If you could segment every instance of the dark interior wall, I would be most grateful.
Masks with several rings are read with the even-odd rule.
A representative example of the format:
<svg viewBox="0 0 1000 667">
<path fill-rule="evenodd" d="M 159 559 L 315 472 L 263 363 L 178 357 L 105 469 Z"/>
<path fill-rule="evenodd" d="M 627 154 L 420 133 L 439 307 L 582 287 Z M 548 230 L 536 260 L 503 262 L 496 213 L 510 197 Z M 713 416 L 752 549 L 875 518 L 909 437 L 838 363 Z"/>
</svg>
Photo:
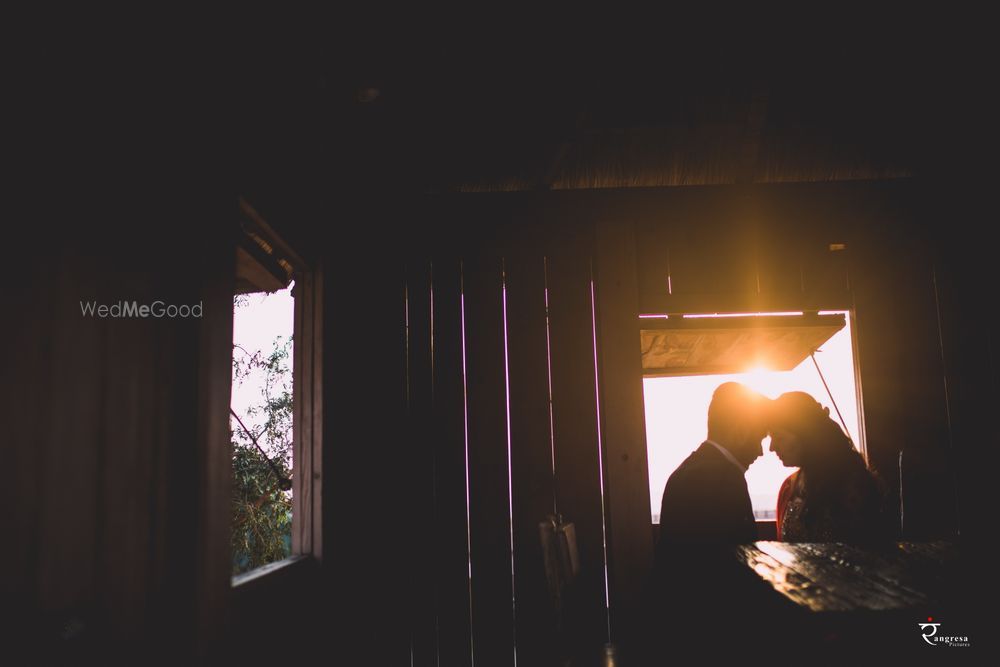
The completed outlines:
<svg viewBox="0 0 1000 667">
<path fill-rule="evenodd" d="M 902 513 L 900 527 L 905 538 L 955 537 L 962 530 L 961 511 L 973 503 L 963 502 L 960 490 L 971 485 L 976 446 L 971 442 L 989 436 L 984 424 L 965 426 L 978 436 L 961 438 L 954 410 L 963 411 L 968 419 L 981 414 L 985 394 L 994 318 L 983 305 L 988 289 L 986 250 L 970 236 L 966 207 L 955 206 L 957 191 L 944 179 L 932 185 L 922 179 L 886 183 L 784 186 L 773 188 L 774 217 L 784 228 L 779 234 L 815 251 L 806 253 L 805 291 L 809 290 L 809 266 L 817 278 L 847 283 L 852 302 L 869 461 L 889 485 L 893 495 L 902 492 L 902 503 L 886 509 Z M 843 253 L 825 253 L 827 243 L 846 243 Z M 950 382 L 978 388 L 960 397 Z M 968 360 L 960 372 L 955 357 Z"/>
<path fill-rule="evenodd" d="M 992 466 L 985 463 L 1000 444 L 1000 432 L 997 427 L 996 407 L 1000 394 L 1000 365 L 998 361 L 1000 315 L 995 307 L 994 295 L 1000 282 L 997 278 L 995 248 L 989 240 L 989 224 L 984 224 L 983 213 L 990 205 L 983 199 L 987 190 L 962 179 L 946 189 L 938 190 L 930 202 L 926 216 L 933 220 L 935 242 L 930 254 L 941 344 L 939 353 L 944 371 L 944 395 L 947 407 L 949 456 L 928 459 L 925 473 L 932 484 L 941 477 L 954 479 L 957 505 L 957 525 L 963 539 L 974 544 L 990 543 L 994 524 L 992 504 L 983 500 L 982 493 L 994 483 Z"/>
<path fill-rule="evenodd" d="M 887 511 L 893 516 L 899 511 L 900 451 L 904 451 L 906 537 L 948 537 L 957 533 L 955 491 L 964 478 L 961 443 L 955 444 L 949 425 L 935 291 L 935 272 L 960 269 L 960 252 L 947 227 L 934 220 L 920 183 L 906 181 L 674 189 L 450 195 L 432 199 L 426 209 L 415 203 L 373 213 L 373 221 L 405 218 L 425 222 L 397 240 L 411 257 L 437 258 L 433 272 L 427 261 L 415 268 L 425 289 L 433 282 L 437 299 L 455 298 L 456 256 L 470 272 L 483 256 L 503 255 L 513 247 L 551 256 L 577 246 L 600 220 L 618 220 L 635 226 L 639 299 L 647 311 L 674 305 L 709 310 L 733 308 L 853 308 L 870 460 L 888 485 Z M 430 456 L 412 452 L 434 482 L 426 510 L 417 510 L 416 541 L 434 534 L 435 550 L 463 552 L 464 516 L 442 516 L 440 491 L 461 508 L 464 480 L 450 487 L 462 470 L 461 451 Z M 456 394 L 440 394 L 426 399 L 432 420 L 411 433 L 413 447 L 436 447 L 463 437 L 462 425 L 449 421 L 462 407 L 436 412 L 434 406 Z M 430 604 L 428 614 L 443 613 L 442 604 L 465 613 L 460 578 L 451 594 L 436 586 L 449 586 L 441 580 L 418 593 L 417 605 Z M 435 360 L 414 373 L 448 373 L 445 355 L 454 354 L 458 339 L 439 340 Z M 369 296 L 386 305 L 398 297 L 398 283 L 365 282 Z M 585 326 L 561 330 L 553 324 L 554 347 L 587 333 Z M 459 326 L 457 315 L 437 301 L 437 326 Z M 670 248 L 670 273 L 677 281 L 673 300 L 665 298 L 666 248 Z M 358 302 L 353 307 L 382 323 L 398 322 L 399 315 L 375 313 Z M 955 326 L 965 331 L 977 317 L 954 303 L 958 311 Z M 355 395 L 343 395 L 352 420 L 366 413 Z M 472 462 L 485 455 L 472 427 L 469 443 Z M 484 324 L 481 311 L 467 311 L 466 332 Z M 475 619 L 470 626 L 449 626 L 456 637 L 475 636 Z M 562 494 L 596 494 L 582 479 L 580 488 L 562 488 Z M 583 521 L 583 548 L 599 535 Z M 936 246 L 947 238 L 957 248 L 945 258 Z M 565 371 L 579 383 L 585 376 L 583 363 Z M 352 349 L 372 349 L 373 340 L 356 339 Z M 478 360 L 472 343 L 466 351 L 470 369 Z M 351 475 L 346 484 L 365 487 L 364 476 Z M 830 243 L 845 243 L 846 250 L 831 253 Z M 955 283 L 953 297 L 969 300 Z M 349 511 L 348 526 L 363 521 Z M 636 474 L 634 484 L 646 484 L 645 476 Z M 421 326 L 429 326 L 430 313 L 425 311 Z M 391 257 L 378 242 L 379 257 Z M 440 521 L 452 526 L 440 535 Z M 981 428 L 969 421 L 967 433 Z M 504 472 L 494 468 L 492 482 Z M 448 470 L 452 483 L 440 478 Z M 616 582 L 608 583 L 614 599 Z M 611 525 L 609 535 L 623 527 Z M 597 586 L 592 595 L 604 598 Z"/>
<path fill-rule="evenodd" d="M 43 663 L 69 656 L 121 656 L 153 642 L 178 659 L 209 650 L 222 628 L 228 582 L 228 467 L 226 410 L 229 400 L 232 292 L 234 273 L 232 241 L 216 222 L 232 213 L 205 200 L 137 202 L 125 197 L 100 209 L 101 222 L 91 222 L 87 200 L 51 195 L 36 206 L 37 219 L 18 230 L 13 277 L 7 282 L 9 354 L 4 383 L 8 390 L 4 450 L 10 484 L 4 485 L 5 537 L 0 580 L 4 643 L 11 652 L 23 648 Z M 202 318 L 101 318 L 82 315 L 80 301 L 110 305 L 134 300 L 141 304 L 202 304 Z M 68 218 L 79 222 L 71 229 L 53 230 L 51 221 Z"/>
<path fill-rule="evenodd" d="M 421 558 L 431 540 L 410 517 L 424 497 L 406 490 L 414 487 L 430 489 L 425 460 L 414 459 L 405 427 L 404 399 L 405 395 L 404 267 L 394 246 L 377 231 L 382 221 L 370 211 L 357 210 L 350 227 L 329 227 L 323 260 L 326 283 L 324 290 L 324 441 L 323 500 L 324 541 L 322 633 L 343 657 L 368 655 L 375 663 L 395 664 L 408 657 L 410 638 L 406 621 L 409 611 L 408 586 L 415 585 L 410 564 Z M 388 215 L 399 212 L 377 208 Z"/>
<path fill-rule="evenodd" d="M 547 196 L 526 195 L 481 206 L 486 200 L 458 198 L 381 201 L 361 210 L 354 233 L 329 232 L 327 248 L 327 372 L 325 507 L 328 552 L 324 559 L 327 598 L 352 614 L 323 620 L 327 631 L 343 648 L 381 655 L 388 663 L 412 649 L 416 664 L 466 664 L 475 651 L 477 664 L 512 664 L 515 632 L 521 661 L 582 651 L 596 656 L 606 635 L 598 426 L 591 290 L 592 239 L 588 225 L 549 226 L 553 209 Z M 554 490 L 561 510 L 576 526 L 583 570 L 568 604 L 563 634 L 558 633 L 545 579 L 537 526 L 552 509 Z M 394 237 L 385 235 L 386 220 L 415 220 Z M 555 490 L 550 455 L 553 436 L 560 470 Z M 551 349 L 546 343 L 546 285 L 549 289 Z M 551 423 L 548 388 L 550 369 L 552 389 Z"/>
<path fill-rule="evenodd" d="M 959 450 L 952 451 L 954 423 L 950 429 L 938 317 L 941 273 L 958 271 L 964 283 L 950 285 L 966 308 L 941 315 L 945 326 L 961 326 L 976 342 L 977 353 L 956 349 L 956 354 L 990 354 L 988 327 L 978 334 L 968 330 L 984 320 L 971 307 L 986 286 L 974 283 L 962 255 L 969 252 L 962 235 L 936 213 L 935 198 L 919 180 L 894 181 L 573 192 L 483 196 L 481 210 L 495 210 L 499 202 L 540 213 L 545 225 L 571 227 L 614 216 L 636 222 L 640 310 L 661 313 L 663 308 L 722 310 L 734 308 L 850 308 L 854 311 L 869 459 L 889 486 L 888 512 L 899 513 L 900 452 L 907 449 L 903 462 L 909 511 L 904 532 L 911 537 L 955 535 L 956 530 L 955 485 L 961 483 Z M 466 221 L 476 220 L 476 204 L 467 199 Z M 665 294 L 669 270 L 674 295 Z M 832 243 L 845 244 L 845 251 L 831 252 Z"/>
</svg>

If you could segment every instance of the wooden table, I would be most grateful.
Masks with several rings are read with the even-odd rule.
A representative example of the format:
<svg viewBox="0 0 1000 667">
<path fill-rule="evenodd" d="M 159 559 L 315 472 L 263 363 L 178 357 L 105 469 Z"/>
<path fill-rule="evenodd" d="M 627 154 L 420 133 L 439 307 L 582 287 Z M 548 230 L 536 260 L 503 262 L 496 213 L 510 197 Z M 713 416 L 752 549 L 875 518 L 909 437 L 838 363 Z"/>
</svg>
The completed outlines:
<svg viewBox="0 0 1000 667">
<path fill-rule="evenodd" d="M 958 549 L 950 542 L 898 542 L 876 547 L 863 547 L 838 543 L 791 543 L 763 541 L 737 547 L 737 557 L 776 591 L 800 607 L 815 612 L 864 611 L 880 611 L 929 608 L 950 598 L 953 572 L 959 558 Z"/>
<path fill-rule="evenodd" d="M 941 635 L 967 637 L 972 641 L 960 650 L 983 649 L 991 642 L 981 621 L 993 615 L 982 616 L 975 601 L 983 587 L 982 572 L 972 565 L 959 546 L 949 542 L 898 542 L 866 547 L 837 543 L 790 543 L 763 541 L 736 547 L 737 560 L 764 593 L 749 606 L 754 638 L 770 638 L 791 655 L 799 653 L 832 659 L 833 655 L 911 655 L 925 659 L 927 651 L 952 649 L 927 645 L 922 635 L 929 630 L 923 624 L 934 620 Z"/>
</svg>

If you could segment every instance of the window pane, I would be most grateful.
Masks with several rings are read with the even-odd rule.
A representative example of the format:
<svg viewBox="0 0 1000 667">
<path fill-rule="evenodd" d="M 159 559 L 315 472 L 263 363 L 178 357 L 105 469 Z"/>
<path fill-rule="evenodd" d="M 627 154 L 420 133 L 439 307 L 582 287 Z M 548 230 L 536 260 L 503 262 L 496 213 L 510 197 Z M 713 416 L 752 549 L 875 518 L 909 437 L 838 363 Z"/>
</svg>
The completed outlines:
<svg viewBox="0 0 1000 667">
<path fill-rule="evenodd" d="M 290 287 L 275 292 L 239 295 L 234 298 L 233 368 L 231 408 L 239 418 L 231 415 L 233 458 L 233 487 L 232 492 L 233 526 L 232 542 L 233 556 L 232 573 L 236 575 L 289 556 L 291 551 L 292 494 L 286 480 L 291 481 L 293 432 L 292 377 L 292 337 L 294 322 L 294 302 Z"/>
<path fill-rule="evenodd" d="M 719 385 L 727 381 L 740 381 L 772 399 L 787 391 L 806 391 L 830 410 L 831 417 L 839 421 L 837 414 L 811 358 L 807 358 L 792 370 L 779 372 L 760 369 L 745 373 L 657 378 L 644 378 L 644 395 L 649 474 L 651 511 L 654 523 L 659 523 L 659 512 L 664 486 L 669 476 L 685 458 L 706 439 L 707 413 L 712 394 Z M 853 350 L 849 323 L 828 340 L 816 353 L 816 359 L 843 417 L 851 440 L 858 446 L 858 419 Z M 748 470 L 746 477 L 755 515 L 759 519 L 773 519 L 778 491 L 782 482 L 795 469 L 784 467 L 773 452 L 769 452 L 769 437 L 762 442 L 765 453 Z"/>
</svg>

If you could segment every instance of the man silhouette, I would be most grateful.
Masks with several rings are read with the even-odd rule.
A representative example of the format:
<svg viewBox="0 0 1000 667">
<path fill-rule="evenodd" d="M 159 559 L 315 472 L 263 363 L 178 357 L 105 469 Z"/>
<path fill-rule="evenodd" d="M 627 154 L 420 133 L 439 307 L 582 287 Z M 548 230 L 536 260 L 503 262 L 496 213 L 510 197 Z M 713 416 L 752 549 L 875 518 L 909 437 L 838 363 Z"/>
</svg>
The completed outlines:
<svg viewBox="0 0 1000 667">
<path fill-rule="evenodd" d="M 733 645 L 750 638 L 757 629 L 761 614 L 754 582 L 741 567 L 731 546 L 757 540 L 756 526 L 744 474 L 748 466 L 762 453 L 761 441 L 767 433 L 765 410 L 771 401 L 740 383 L 726 382 L 715 390 L 708 411 L 708 438 L 670 475 L 662 495 L 659 538 L 653 575 L 647 593 L 647 628 L 639 650 L 647 654 L 640 662 L 662 665 L 676 648 L 669 638 L 683 636 L 704 655 L 722 657 Z"/>
<path fill-rule="evenodd" d="M 738 382 L 725 382 L 715 390 L 708 411 L 708 438 L 669 477 L 662 496 L 660 520 L 660 544 L 662 549 L 674 544 L 732 544 L 757 540 L 756 527 L 744 474 L 751 463 L 762 454 L 761 440 L 767 435 L 766 420 L 763 413 L 770 400 Z"/>
</svg>

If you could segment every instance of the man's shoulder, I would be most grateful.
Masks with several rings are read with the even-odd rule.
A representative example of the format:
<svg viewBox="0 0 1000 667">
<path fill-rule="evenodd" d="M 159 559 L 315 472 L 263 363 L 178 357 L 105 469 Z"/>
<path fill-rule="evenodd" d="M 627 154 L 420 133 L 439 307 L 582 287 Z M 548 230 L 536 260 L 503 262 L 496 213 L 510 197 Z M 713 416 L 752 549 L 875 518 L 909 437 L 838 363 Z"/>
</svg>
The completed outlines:
<svg viewBox="0 0 1000 667">
<path fill-rule="evenodd" d="M 667 483 L 668 487 L 672 482 L 675 484 L 688 481 L 699 481 L 707 477 L 714 477 L 718 475 L 719 466 L 716 457 L 712 457 L 711 446 L 703 443 L 686 458 L 670 476 Z"/>
<path fill-rule="evenodd" d="M 720 470 L 739 474 L 739 472 L 711 442 L 705 441 L 687 457 L 678 469 L 678 471 L 683 469 L 692 473 L 701 473 L 710 471 L 714 475 Z"/>
<path fill-rule="evenodd" d="M 731 488 L 739 487 L 743 478 L 738 469 L 723 457 L 711 444 L 703 443 L 700 447 L 690 454 L 670 476 L 665 486 L 665 494 L 680 494 L 691 492 L 702 494 L 710 491 L 717 494 Z"/>
</svg>

